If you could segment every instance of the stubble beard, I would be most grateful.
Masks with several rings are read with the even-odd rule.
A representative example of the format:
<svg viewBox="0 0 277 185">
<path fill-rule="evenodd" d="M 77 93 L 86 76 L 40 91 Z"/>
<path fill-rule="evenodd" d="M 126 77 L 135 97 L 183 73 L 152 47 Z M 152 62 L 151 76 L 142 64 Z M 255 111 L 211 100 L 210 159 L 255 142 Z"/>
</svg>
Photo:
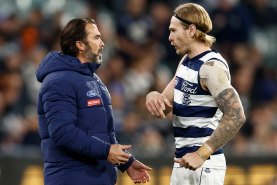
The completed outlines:
<svg viewBox="0 0 277 185">
<path fill-rule="evenodd" d="M 101 64 L 103 61 L 102 54 L 100 52 L 98 56 L 97 55 L 95 60 L 94 60 L 96 64 Z"/>
<path fill-rule="evenodd" d="M 190 50 L 186 49 L 184 50 L 178 49 L 180 50 L 176 50 L 176 53 L 181 56 L 183 56 L 190 53 Z"/>
<path fill-rule="evenodd" d="M 86 52 L 85 50 L 84 55 L 85 57 L 88 61 L 93 62 L 97 64 L 101 64 L 103 60 L 102 58 L 102 54 L 100 52 L 102 51 L 102 47 L 99 51 L 99 53 L 100 54 L 96 55 L 91 51 L 91 47 L 88 45 L 86 45 Z"/>
</svg>

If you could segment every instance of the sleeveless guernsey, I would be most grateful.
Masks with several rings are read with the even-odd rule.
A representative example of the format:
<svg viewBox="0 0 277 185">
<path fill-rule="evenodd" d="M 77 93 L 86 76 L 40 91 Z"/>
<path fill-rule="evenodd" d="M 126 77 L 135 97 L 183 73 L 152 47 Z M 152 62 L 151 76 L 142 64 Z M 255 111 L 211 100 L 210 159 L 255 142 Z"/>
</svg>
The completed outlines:
<svg viewBox="0 0 277 185">
<path fill-rule="evenodd" d="M 175 154 L 178 159 L 188 153 L 195 152 L 210 136 L 217 127 L 222 117 L 222 113 L 218 107 L 213 96 L 208 92 L 203 90 L 200 84 L 199 75 L 200 68 L 206 61 L 221 61 L 228 69 L 228 64 L 220 54 L 215 51 L 206 51 L 190 59 L 188 56 L 184 59 L 177 71 L 175 80 L 173 112 L 173 126 L 176 150 Z M 203 165 L 203 167 L 207 167 L 226 168 L 226 164 L 224 155 L 221 148 L 214 153 L 207 159 Z M 174 164 L 178 166 L 178 163 Z"/>
</svg>

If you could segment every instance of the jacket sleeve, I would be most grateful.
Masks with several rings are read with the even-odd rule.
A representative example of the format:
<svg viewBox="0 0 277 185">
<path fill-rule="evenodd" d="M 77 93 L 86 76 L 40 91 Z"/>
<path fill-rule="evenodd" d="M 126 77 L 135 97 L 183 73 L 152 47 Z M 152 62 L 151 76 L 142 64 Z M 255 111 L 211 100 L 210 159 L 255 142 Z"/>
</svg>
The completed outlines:
<svg viewBox="0 0 277 185">
<path fill-rule="evenodd" d="M 128 162 L 119 166 L 118 165 L 118 169 L 119 169 L 123 172 L 129 168 L 129 167 L 135 159 L 132 155 Z M 113 127 L 112 130 L 110 134 L 110 137 L 112 141 L 112 143 L 116 144 L 118 143 L 116 139 L 115 133 Z M 127 153 L 131 153 L 126 150 L 123 150 Z"/>
<path fill-rule="evenodd" d="M 48 126 L 48 130 L 50 137 L 58 147 L 61 147 L 67 150 L 83 156 L 91 157 L 101 159 L 107 159 L 109 152 L 110 148 L 110 144 L 103 141 L 96 137 L 91 137 L 83 130 L 76 126 L 77 122 L 77 113 L 76 96 L 76 92 L 73 84 L 65 79 L 61 80 L 56 80 L 48 83 L 44 88 L 42 96 L 42 100 Z"/>
</svg>

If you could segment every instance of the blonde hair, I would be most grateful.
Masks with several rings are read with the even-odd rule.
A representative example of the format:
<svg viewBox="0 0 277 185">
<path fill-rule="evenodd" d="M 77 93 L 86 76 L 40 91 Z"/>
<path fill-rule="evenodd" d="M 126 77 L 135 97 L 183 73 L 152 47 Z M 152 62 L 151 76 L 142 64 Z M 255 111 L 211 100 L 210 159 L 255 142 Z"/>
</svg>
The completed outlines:
<svg viewBox="0 0 277 185">
<path fill-rule="evenodd" d="M 204 32 L 201 31 L 197 29 L 195 35 L 195 39 L 196 39 L 201 42 L 206 46 L 211 47 L 212 45 L 215 41 L 215 37 L 205 34 L 212 30 L 212 22 L 208 14 L 205 9 L 201 6 L 197 4 L 191 3 L 184 3 L 186 4 L 179 5 L 174 11 L 175 14 L 185 20 L 190 22 L 196 26 L 197 27 L 201 28 Z M 187 27 L 188 26 L 190 26 L 185 23 L 181 23 L 183 24 Z"/>
</svg>

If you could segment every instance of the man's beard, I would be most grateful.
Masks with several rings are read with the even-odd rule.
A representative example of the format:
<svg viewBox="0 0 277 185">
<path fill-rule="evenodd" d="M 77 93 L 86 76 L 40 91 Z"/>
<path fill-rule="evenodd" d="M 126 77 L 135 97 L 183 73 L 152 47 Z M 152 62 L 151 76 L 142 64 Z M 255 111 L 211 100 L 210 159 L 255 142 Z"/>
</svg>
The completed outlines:
<svg viewBox="0 0 277 185">
<path fill-rule="evenodd" d="M 101 64 L 103 60 L 102 58 L 102 54 L 100 52 L 101 52 L 103 48 L 102 47 L 99 51 L 99 54 L 97 55 L 95 55 L 95 54 L 91 52 L 91 48 L 87 43 L 86 45 L 86 49 L 84 53 L 84 55 L 87 59 L 88 61 L 95 62 L 97 64 Z"/>
</svg>

